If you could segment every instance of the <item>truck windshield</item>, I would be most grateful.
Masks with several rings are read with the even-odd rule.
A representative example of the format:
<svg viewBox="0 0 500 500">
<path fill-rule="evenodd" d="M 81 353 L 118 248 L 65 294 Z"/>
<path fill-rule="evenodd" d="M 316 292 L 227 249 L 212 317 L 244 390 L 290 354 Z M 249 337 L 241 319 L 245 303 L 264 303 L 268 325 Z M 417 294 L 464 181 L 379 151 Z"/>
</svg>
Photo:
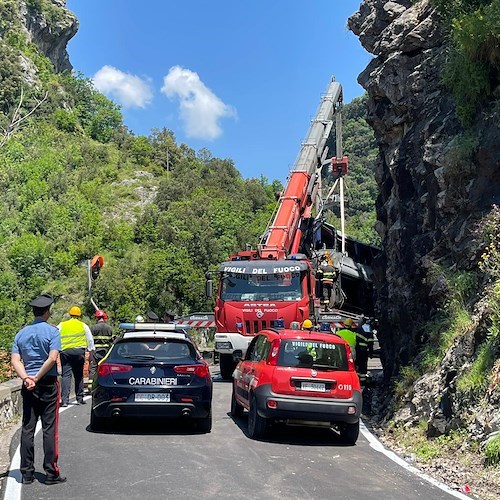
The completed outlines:
<svg viewBox="0 0 500 500">
<path fill-rule="evenodd" d="M 235 273 L 226 272 L 221 274 L 221 299 L 225 301 L 253 301 L 257 300 L 261 301 L 265 300 L 282 301 L 299 301 L 303 296 L 301 288 L 301 272 L 295 272 L 268 274 L 264 275 Z"/>
</svg>

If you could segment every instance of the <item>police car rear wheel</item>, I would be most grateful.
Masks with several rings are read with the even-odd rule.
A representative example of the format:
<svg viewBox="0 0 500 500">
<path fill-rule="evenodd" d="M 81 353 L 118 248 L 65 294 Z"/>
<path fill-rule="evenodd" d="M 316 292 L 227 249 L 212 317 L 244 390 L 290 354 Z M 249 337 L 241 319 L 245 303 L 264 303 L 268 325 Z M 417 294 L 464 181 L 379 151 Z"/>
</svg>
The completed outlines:
<svg viewBox="0 0 500 500">
<path fill-rule="evenodd" d="M 203 433 L 207 433 L 211 432 L 212 426 L 212 412 L 210 411 L 208 416 L 202 419 L 199 419 L 197 423 L 197 427 L 199 431 Z"/>
<path fill-rule="evenodd" d="M 345 424 L 340 427 L 340 437 L 343 443 L 351 445 L 355 444 L 358 438 L 359 434 L 359 421 L 354 424 Z"/>
<path fill-rule="evenodd" d="M 107 420 L 105 418 L 99 417 L 96 416 L 93 410 L 91 410 L 90 421 L 90 426 L 91 430 L 96 431 L 101 431 L 105 429 L 106 427 Z"/>
<path fill-rule="evenodd" d="M 264 437 L 266 433 L 267 427 L 267 419 L 259 415 L 257 411 L 257 402 L 255 396 L 252 396 L 248 418 L 248 433 L 250 438 L 254 439 L 258 439 Z"/>
</svg>

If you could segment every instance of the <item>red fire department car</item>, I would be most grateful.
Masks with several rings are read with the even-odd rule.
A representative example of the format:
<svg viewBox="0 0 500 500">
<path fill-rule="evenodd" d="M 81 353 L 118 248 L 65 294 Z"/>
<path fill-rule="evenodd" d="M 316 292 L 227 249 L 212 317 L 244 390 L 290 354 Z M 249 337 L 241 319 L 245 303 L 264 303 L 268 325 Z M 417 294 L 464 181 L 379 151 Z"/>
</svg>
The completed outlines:
<svg viewBox="0 0 500 500">
<path fill-rule="evenodd" d="M 244 409 L 248 410 L 248 433 L 251 438 L 260 438 L 265 435 L 270 422 L 279 421 L 290 424 L 298 424 L 333 427 L 338 433 L 342 441 L 354 445 L 359 435 L 359 420 L 362 407 L 362 396 L 360 384 L 349 346 L 343 339 L 336 335 L 320 332 L 271 328 L 260 331 L 251 342 L 244 359 L 239 362 L 233 374 L 233 389 L 231 407 L 231 415 L 236 416 L 243 416 Z"/>
</svg>

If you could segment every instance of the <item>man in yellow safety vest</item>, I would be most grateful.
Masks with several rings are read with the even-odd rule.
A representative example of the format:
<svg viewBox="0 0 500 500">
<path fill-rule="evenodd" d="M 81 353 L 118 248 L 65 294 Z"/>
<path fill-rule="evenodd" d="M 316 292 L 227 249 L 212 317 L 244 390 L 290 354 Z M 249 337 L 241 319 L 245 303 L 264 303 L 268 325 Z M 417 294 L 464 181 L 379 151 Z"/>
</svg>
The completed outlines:
<svg viewBox="0 0 500 500">
<path fill-rule="evenodd" d="M 349 344 L 352 354 L 354 361 L 356 358 L 356 337 L 357 339 L 356 333 L 353 329 L 353 321 L 351 318 L 347 318 L 344 322 L 344 328 L 336 331 L 336 334 L 341 337 Z"/>
<path fill-rule="evenodd" d="M 82 313 L 80 308 L 76 306 L 72 306 L 69 311 L 70 319 L 62 322 L 56 327 L 60 330 L 61 342 L 62 388 L 61 395 L 61 406 L 68 406 L 71 384 L 72 375 L 74 375 L 76 399 L 78 404 L 85 404 L 84 397 L 84 386 L 83 373 L 85 361 L 85 351 L 93 352 L 95 348 L 93 339 L 90 328 L 81 319 Z"/>
</svg>

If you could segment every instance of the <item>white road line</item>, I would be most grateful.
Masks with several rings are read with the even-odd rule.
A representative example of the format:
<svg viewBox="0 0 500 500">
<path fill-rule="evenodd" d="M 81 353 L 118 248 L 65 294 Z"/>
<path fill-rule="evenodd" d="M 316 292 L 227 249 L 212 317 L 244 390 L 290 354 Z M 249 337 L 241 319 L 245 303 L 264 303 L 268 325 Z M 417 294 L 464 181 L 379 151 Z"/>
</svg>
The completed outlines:
<svg viewBox="0 0 500 500">
<path fill-rule="evenodd" d="M 18 445 L 11 461 L 9 473 L 7 477 L 7 481 L 4 496 L 4 500 L 21 500 L 22 475 L 20 469 L 20 445 Z M 41 429 L 41 424 L 40 420 L 37 424 L 35 431 L 35 436 Z M 59 407 L 59 414 L 60 414 L 71 407 Z M 90 399 L 92 396 L 85 396 L 84 400 Z"/>
<path fill-rule="evenodd" d="M 362 421 L 360 421 L 360 430 L 363 436 L 368 440 L 371 447 L 376 451 L 381 453 L 405 469 L 437 487 L 453 496 L 464 500 L 472 498 L 451 488 L 445 484 L 431 477 L 405 461 L 393 452 L 385 448 L 381 442 L 371 433 Z"/>
</svg>

